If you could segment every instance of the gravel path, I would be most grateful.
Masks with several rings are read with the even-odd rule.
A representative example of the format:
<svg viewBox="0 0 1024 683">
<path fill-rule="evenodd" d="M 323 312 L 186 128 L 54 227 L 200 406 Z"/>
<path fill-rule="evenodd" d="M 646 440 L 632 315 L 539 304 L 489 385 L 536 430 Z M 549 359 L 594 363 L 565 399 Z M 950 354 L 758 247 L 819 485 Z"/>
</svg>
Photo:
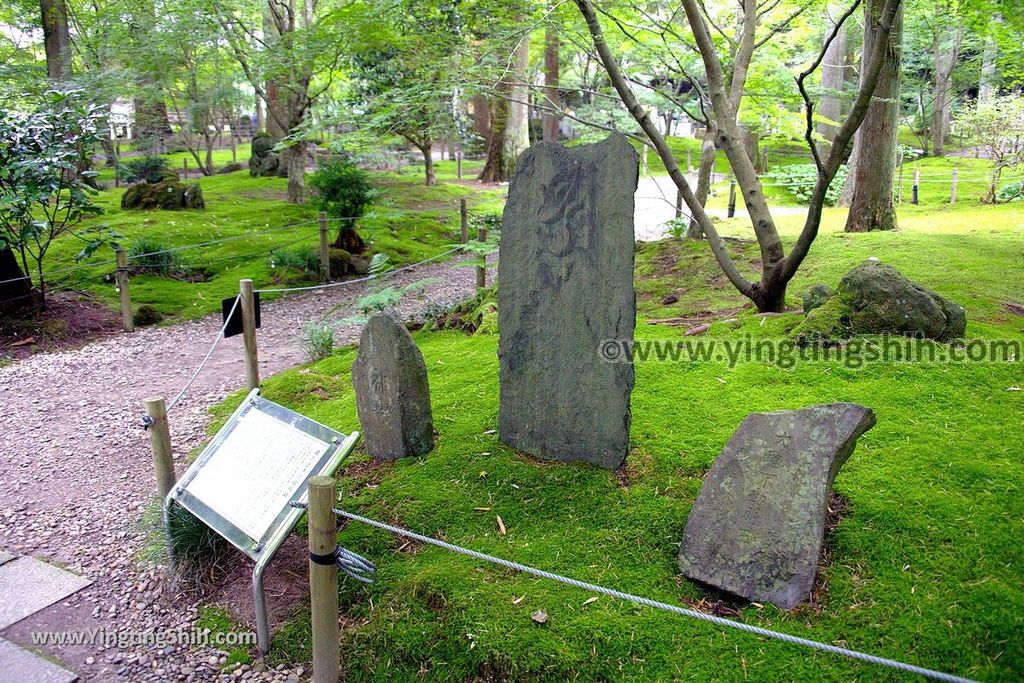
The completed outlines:
<svg viewBox="0 0 1024 683">
<path fill-rule="evenodd" d="M 0 369 L 0 547 L 61 564 L 94 580 L 93 586 L 7 630 L 4 637 L 28 645 L 31 630 L 191 628 L 199 605 L 172 593 L 161 566 L 139 560 L 146 539 L 139 520 L 154 498 L 154 484 L 148 438 L 140 423 L 143 400 L 152 395 L 174 396 L 199 364 L 219 330 L 220 316 L 168 327 L 146 329 L 131 335 L 121 335 L 71 351 L 37 355 Z M 305 672 L 283 668 L 268 671 L 260 662 L 223 674 L 224 652 L 205 648 L 139 646 L 122 649 L 95 645 L 52 647 L 48 651 L 88 681 L 133 681 L 300 680 Z M 294 295 L 264 305 L 258 339 L 261 376 L 266 377 L 305 360 L 296 340 L 304 322 L 322 319 L 335 305 L 344 307 L 330 317 L 343 318 L 365 287 L 363 283 Z M 222 341 L 202 374 L 169 416 L 178 472 L 183 472 L 186 454 L 202 442 L 208 422 L 208 408 L 245 384 L 241 335 Z M 402 303 L 401 313 L 413 318 L 430 303 L 450 303 L 468 296 L 474 288 L 475 269 L 435 263 L 395 275 L 389 282 L 410 282 L 429 276 L 440 281 Z M 338 343 L 354 341 L 360 331 L 356 325 L 340 325 Z"/>
</svg>

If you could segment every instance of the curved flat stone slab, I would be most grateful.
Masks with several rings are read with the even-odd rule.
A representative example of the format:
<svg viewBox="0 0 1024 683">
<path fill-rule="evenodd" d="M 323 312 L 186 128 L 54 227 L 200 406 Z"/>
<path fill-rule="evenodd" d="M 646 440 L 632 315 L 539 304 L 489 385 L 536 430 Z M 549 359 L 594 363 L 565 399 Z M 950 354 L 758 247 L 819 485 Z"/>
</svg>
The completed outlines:
<svg viewBox="0 0 1024 683">
<path fill-rule="evenodd" d="M 623 135 L 613 135 L 599 143 L 567 149 L 555 143 L 536 143 L 518 158 L 502 220 L 498 282 L 500 386 L 499 437 L 507 445 L 542 459 L 587 462 L 613 470 L 623 464 L 629 448 L 630 396 L 634 381 L 633 364 L 602 362 L 597 350 L 606 339 L 632 342 L 635 322 L 633 207 L 638 178 L 638 155 Z"/>
<path fill-rule="evenodd" d="M 836 403 L 792 411 L 750 414 L 741 424 L 714 463 L 689 516 L 677 560 L 683 575 L 753 601 L 768 602 L 788 610 L 807 599 L 812 589 L 823 540 L 828 499 L 836 474 L 852 453 L 858 437 L 876 424 L 872 409 L 849 403 Z"/>
<path fill-rule="evenodd" d="M 3 629 L 66 597 L 91 584 L 91 580 L 31 557 L 20 557 L 0 566 L 0 629 Z"/>
</svg>

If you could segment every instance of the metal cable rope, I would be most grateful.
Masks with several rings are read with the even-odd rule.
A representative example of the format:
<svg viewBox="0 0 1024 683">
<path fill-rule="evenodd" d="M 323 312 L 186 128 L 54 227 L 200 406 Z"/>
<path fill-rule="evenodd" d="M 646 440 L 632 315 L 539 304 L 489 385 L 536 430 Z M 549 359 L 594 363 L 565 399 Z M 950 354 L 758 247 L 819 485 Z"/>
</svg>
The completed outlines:
<svg viewBox="0 0 1024 683">
<path fill-rule="evenodd" d="M 90 263 L 43 273 L 44 278 L 48 279 L 52 276 L 60 273 L 64 273 L 94 268 L 106 265 L 113 265 L 113 262 L 107 261 L 99 261 L 101 262 Z M 12 282 L 24 280 L 29 280 L 34 276 L 30 275 L 23 275 L 25 276 L 4 280 L 0 280 L 0 285 Z"/>
<path fill-rule="evenodd" d="M 455 247 L 446 251 L 416 263 L 382 273 L 355 279 L 325 284 L 298 287 L 258 289 L 254 291 L 261 293 L 275 293 L 297 291 L 307 291 L 349 285 L 387 277 L 425 264 L 457 251 L 461 251 L 461 247 Z"/>
<path fill-rule="evenodd" d="M 196 248 L 263 235 L 319 223 L 315 220 L 301 223 L 292 224 L 258 232 L 249 232 L 242 234 L 205 242 L 179 246 L 161 250 L 139 254 L 129 255 L 128 259 L 136 259 L 168 253 L 175 253 L 186 250 Z"/>
<path fill-rule="evenodd" d="M 167 405 L 167 411 L 170 411 L 175 405 L 184 395 L 203 369 L 221 340 L 224 336 L 227 326 L 240 302 L 241 296 L 236 294 L 234 302 L 227 317 L 218 334 L 206 355 L 182 389 L 178 393 Z M 146 419 L 144 417 L 144 423 L 147 427 Z"/>
<path fill-rule="evenodd" d="M 338 509 L 333 510 L 338 516 L 443 549 L 525 573 L 634 603 L 701 620 L 723 627 L 736 629 L 764 637 L 803 646 L 873 664 L 923 676 L 931 679 L 953 683 L 974 683 L 969 679 L 898 661 L 799 637 L 657 601 L 549 572 L 459 546 Z"/>
</svg>

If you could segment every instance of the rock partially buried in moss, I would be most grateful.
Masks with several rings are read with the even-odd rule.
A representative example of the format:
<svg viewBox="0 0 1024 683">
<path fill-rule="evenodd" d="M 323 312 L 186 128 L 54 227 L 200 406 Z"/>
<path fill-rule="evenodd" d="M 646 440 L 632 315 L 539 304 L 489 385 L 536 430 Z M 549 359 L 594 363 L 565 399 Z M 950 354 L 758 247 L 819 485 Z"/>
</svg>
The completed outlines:
<svg viewBox="0 0 1024 683">
<path fill-rule="evenodd" d="M 349 252 L 343 249 L 335 248 L 329 248 L 329 263 L 330 277 L 333 279 L 340 279 L 349 273 L 352 256 Z"/>
<path fill-rule="evenodd" d="M 121 200 L 121 208 L 126 209 L 162 209 L 166 210 L 203 209 L 205 205 L 201 189 L 197 183 L 183 184 L 176 179 L 167 179 L 157 183 L 137 183 L 126 189 Z"/>
<path fill-rule="evenodd" d="M 963 337 L 966 326 L 966 314 L 963 307 L 948 299 L 907 279 L 895 269 L 875 259 L 869 259 L 845 274 L 833 295 L 810 309 L 805 319 L 793 331 L 792 335 L 802 342 L 821 340 L 843 340 L 859 334 L 901 334 L 946 341 Z"/>
<path fill-rule="evenodd" d="M 744 420 L 716 460 L 689 515 L 677 562 L 684 576 L 753 601 L 770 602 L 786 610 L 794 607 L 808 598 L 813 587 L 823 540 L 828 500 L 835 476 L 854 450 L 858 437 L 875 425 L 875 414 L 867 407 L 849 403 L 838 403 L 791 411 L 751 414 Z"/>
<path fill-rule="evenodd" d="M 153 305 L 147 304 L 142 304 L 136 311 L 133 316 L 133 321 L 136 327 L 141 327 L 150 326 L 158 323 L 163 320 L 163 316 Z"/>
<path fill-rule="evenodd" d="M 273 149 L 280 143 L 279 139 L 266 134 L 260 134 L 253 139 L 251 145 L 251 154 L 248 162 L 250 175 L 254 177 L 265 176 L 283 176 L 287 174 L 286 169 L 281 162 L 280 154 Z"/>
<path fill-rule="evenodd" d="M 815 284 L 804 295 L 802 299 L 803 303 L 803 309 L 805 314 L 820 306 L 833 296 L 833 290 L 825 284 Z"/>
</svg>

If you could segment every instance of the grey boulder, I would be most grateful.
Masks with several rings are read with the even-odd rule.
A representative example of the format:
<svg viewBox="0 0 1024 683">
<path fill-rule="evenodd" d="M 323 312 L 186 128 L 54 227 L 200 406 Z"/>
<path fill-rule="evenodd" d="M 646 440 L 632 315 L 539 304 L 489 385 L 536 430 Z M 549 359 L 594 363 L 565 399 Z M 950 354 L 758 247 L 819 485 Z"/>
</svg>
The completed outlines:
<svg viewBox="0 0 1024 683">
<path fill-rule="evenodd" d="M 679 568 L 686 577 L 753 601 L 769 602 L 788 610 L 808 598 L 813 586 L 824 536 L 828 498 L 837 472 L 853 452 L 858 437 L 876 424 L 873 410 L 856 404 L 836 403 L 792 411 L 750 414 L 741 424 L 715 462 L 690 513 L 678 557 Z"/>
</svg>

